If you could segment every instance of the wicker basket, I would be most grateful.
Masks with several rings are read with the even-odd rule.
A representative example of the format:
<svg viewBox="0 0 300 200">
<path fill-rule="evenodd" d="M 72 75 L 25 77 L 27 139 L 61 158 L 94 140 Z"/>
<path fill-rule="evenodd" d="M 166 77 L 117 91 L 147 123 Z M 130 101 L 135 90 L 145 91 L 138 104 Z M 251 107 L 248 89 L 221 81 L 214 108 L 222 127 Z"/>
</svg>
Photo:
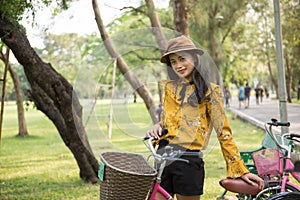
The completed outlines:
<svg viewBox="0 0 300 200">
<path fill-rule="evenodd" d="M 142 155 L 130 153 L 114 152 L 105 152 L 100 155 L 101 162 L 100 163 L 99 173 L 98 175 L 100 179 L 100 200 L 143 200 L 145 199 L 157 172 L 153 167 L 151 167 L 147 161 Z"/>
</svg>

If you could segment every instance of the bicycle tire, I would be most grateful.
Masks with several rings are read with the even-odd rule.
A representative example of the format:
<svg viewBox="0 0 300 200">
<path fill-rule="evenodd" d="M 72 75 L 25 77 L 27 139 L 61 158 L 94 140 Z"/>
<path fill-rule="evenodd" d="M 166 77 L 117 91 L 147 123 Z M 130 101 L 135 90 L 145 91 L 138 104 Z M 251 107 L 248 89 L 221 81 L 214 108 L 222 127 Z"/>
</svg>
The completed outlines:
<svg viewBox="0 0 300 200">
<path fill-rule="evenodd" d="M 264 191 L 260 193 L 256 196 L 256 200 L 264 200 L 269 198 L 273 195 L 275 195 L 281 193 L 281 182 L 270 182 L 269 184 L 268 182 L 268 187 L 263 190 Z M 286 191 L 284 192 L 299 192 L 300 194 L 300 190 L 299 190 L 295 187 L 289 184 L 286 185 Z"/>
<path fill-rule="evenodd" d="M 274 194 L 276 195 L 272 195 L 266 200 L 291 200 L 300 199 L 300 193 L 298 192 L 281 192 L 283 193 Z"/>
</svg>

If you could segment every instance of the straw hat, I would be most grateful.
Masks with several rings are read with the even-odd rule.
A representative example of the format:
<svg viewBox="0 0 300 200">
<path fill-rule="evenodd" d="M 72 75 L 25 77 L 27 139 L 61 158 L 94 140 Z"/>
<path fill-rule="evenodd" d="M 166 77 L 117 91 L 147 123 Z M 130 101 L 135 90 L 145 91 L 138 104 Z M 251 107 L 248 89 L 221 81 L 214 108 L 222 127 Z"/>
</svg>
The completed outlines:
<svg viewBox="0 0 300 200">
<path fill-rule="evenodd" d="M 160 60 L 162 63 L 166 63 L 166 59 L 168 55 L 174 53 L 182 51 L 194 51 L 200 54 L 201 56 L 204 52 L 203 50 L 196 47 L 192 41 L 192 40 L 187 37 L 183 35 L 172 39 L 168 41 L 168 46 L 163 56 L 162 56 Z"/>
</svg>

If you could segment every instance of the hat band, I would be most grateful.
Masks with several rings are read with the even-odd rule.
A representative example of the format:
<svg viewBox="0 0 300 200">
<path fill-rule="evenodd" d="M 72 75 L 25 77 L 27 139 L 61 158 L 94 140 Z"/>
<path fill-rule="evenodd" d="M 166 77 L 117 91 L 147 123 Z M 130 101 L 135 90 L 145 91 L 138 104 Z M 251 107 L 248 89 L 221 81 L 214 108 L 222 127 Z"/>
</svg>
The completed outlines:
<svg viewBox="0 0 300 200">
<path fill-rule="evenodd" d="M 175 46 L 168 49 L 168 52 L 178 50 L 178 51 L 188 49 L 193 49 L 197 48 L 193 45 L 186 45 L 182 46 Z"/>
</svg>

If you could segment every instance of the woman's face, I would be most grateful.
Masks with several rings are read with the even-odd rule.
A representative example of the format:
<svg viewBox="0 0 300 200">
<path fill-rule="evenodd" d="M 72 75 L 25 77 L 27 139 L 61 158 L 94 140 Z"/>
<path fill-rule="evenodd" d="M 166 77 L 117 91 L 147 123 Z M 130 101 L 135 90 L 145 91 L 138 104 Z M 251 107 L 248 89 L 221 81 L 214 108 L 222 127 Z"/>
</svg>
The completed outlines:
<svg viewBox="0 0 300 200">
<path fill-rule="evenodd" d="M 190 79 L 191 77 L 192 72 L 195 66 L 194 65 L 194 57 L 189 52 L 183 51 L 182 52 L 178 52 L 170 54 L 169 57 L 171 65 L 172 68 L 179 77 L 183 78 Z"/>
</svg>

